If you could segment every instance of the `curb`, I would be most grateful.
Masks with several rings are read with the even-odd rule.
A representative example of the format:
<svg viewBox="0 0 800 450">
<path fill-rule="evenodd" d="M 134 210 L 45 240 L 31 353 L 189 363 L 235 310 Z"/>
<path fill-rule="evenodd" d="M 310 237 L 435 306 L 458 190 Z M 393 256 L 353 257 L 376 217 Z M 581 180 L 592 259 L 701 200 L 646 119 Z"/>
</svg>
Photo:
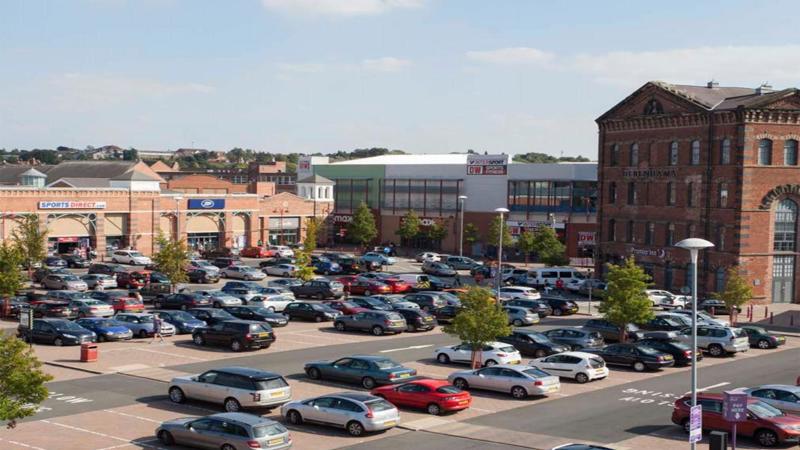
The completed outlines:
<svg viewBox="0 0 800 450">
<path fill-rule="evenodd" d="M 43 362 L 44 365 L 47 365 L 62 368 L 69 369 L 96 375 L 106 375 L 109 373 L 94 370 L 90 369 L 80 368 L 64 364 L 57 363 L 51 362 Z"/>
</svg>

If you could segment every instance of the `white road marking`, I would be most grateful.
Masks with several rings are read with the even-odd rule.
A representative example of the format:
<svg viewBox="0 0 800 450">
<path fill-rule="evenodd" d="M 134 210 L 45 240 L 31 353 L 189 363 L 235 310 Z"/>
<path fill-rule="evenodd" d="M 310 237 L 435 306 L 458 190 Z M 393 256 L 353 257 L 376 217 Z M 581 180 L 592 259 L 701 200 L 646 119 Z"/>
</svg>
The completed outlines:
<svg viewBox="0 0 800 450">
<path fill-rule="evenodd" d="M 381 353 L 388 353 L 401 351 L 415 349 L 419 349 L 431 347 L 433 346 L 433 344 L 429 344 L 427 345 L 423 345 L 411 346 L 403 348 L 390 349 L 378 351 Z"/>
<path fill-rule="evenodd" d="M 34 450 L 46 450 L 44 449 L 36 446 L 30 445 L 15 441 L 6 439 L 7 440 L 0 439 L 0 442 L 4 441 L 16 445 Z"/>
<path fill-rule="evenodd" d="M 498 412 L 494 410 L 490 410 L 479 408 L 472 406 L 469 409 L 482 412 L 489 413 L 495 413 Z"/>
<path fill-rule="evenodd" d="M 163 422 L 161 421 L 160 421 L 148 418 L 121 412 L 112 410 L 102 410 L 105 412 L 115 414 L 122 416 L 133 418 L 153 423 L 161 424 Z"/>
<path fill-rule="evenodd" d="M 166 352 L 162 352 L 150 349 L 146 349 L 142 348 L 137 350 L 148 352 L 151 353 L 160 354 L 177 358 L 182 358 L 195 360 L 200 361 L 209 361 L 205 358 L 196 357 L 185 355 L 177 354 Z"/>
<path fill-rule="evenodd" d="M 79 431 L 110 439 L 118 441 L 125 442 L 125 445 L 139 445 L 143 447 L 152 448 L 158 450 L 167 450 L 167 449 L 160 447 L 147 444 L 146 442 L 151 442 L 154 440 L 132 440 L 110 435 L 86 429 L 47 420 L 41 420 L 40 422 L 49 424 L 76 431 Z M 119 445 L 114 447 L 120 447 Z"/>
<path fill-rule="evenodd" d="M 723 382 L 709 386 L 697 389 L 697 392 L 702 392 L 720 387 L 725 386 L 731 384 L 728 382 Z M 684 393 L 684 395 L 688 395 L 691 394 L 691 391 L 687 391 L 689 392 Z"/>
</svg>

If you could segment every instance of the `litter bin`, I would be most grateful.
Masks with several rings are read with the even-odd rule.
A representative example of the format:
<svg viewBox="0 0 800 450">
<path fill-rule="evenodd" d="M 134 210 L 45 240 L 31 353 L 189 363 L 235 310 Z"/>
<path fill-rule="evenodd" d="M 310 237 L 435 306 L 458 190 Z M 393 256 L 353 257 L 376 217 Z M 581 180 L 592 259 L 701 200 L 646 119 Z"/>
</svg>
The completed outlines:
<svg viewBox="0 0 800 450">
<path fill-rule="evenodd" d="M 97 344 L 91 343 L 81 343 L 81 349 L 80 358 L 81 362 L 96 362 L 98 358 L 98 348 Z"/>
</svg>

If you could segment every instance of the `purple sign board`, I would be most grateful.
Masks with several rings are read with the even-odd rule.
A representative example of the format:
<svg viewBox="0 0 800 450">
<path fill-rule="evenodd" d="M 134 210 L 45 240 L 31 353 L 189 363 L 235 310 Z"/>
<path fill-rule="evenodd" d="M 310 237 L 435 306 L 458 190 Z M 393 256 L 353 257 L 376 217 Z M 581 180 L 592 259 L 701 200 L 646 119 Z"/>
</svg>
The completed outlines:
<svg viewBox="0 0 800 450">
<path fill-rule="evenodd" d="M 690 408 L 690 421 L 689 438 L 689 442 L 692 443 L 699 442 L 702 438 L 702 409 L 701 405 L 697 405 Z"/>
<path fill-rule="evenodd" d="M 747 420 L 747 394 L 742 392 L 728 391 L 724 391 L 723 408 L 723 415 L 725 420 L 731 422 L 742 422 Z"/>
</svg>

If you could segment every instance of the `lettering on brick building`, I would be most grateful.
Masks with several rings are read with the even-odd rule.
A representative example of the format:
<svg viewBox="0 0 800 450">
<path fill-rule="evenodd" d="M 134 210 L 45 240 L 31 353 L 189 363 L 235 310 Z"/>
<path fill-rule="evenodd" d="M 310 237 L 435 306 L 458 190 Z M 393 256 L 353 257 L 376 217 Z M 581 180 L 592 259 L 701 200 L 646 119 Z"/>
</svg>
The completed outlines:
<svg viewBox="0 0 800 450">
<path fill-rule="evenodd" d="M 771 208 L 773 202 L 778 199 L 788 195 L 800 195 L 800 185 L 796 184 L 787 184 L 785 185 L 777 186 L 768 192 L 763 198 L 760 207 L 758 208 L 767 210 Z"/>
<path fill-rule="evenodd" d="M 634 256 L 647 257 L 655 257 L 663 259 L 666 255 L 666 251 L 663 249 L 642 249 L 632 248 L 630 253 Z"/>
<path fill-rule="evenodd" d="M 654 178 L 677 177 L 677 169 L 623 169 L 623 177 L 630 178 Z"/>
</svg>

